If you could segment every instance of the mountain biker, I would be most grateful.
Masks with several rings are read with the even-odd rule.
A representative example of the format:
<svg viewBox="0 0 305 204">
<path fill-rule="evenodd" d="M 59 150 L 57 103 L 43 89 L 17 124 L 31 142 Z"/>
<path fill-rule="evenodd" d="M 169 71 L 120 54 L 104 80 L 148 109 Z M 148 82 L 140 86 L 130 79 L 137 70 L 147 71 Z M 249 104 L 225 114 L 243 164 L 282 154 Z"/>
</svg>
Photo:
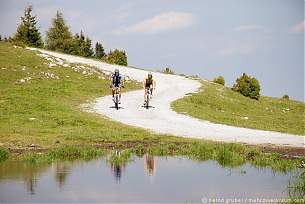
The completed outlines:
<svg viewBox="0 0 305 204">
<path fill-rule="evenodd" d="M 115 69 L 114 73 L 111 77 L 110 87 L 112 90 L 112 96 L 114 101 L 114 99 L 115 89 L 118 88 L 119 94 L 119 99 L 121 99 L 121 87 L 124 88 L 123 80 L 123 76 L 120 74 L 118 69 Z"/>
<path fill-rule="evenodd" d="M 143 84 L 144 92 L 145 90 L 144 97 L 144 104 L 145 106 L 146 97 L 148 89 L 150 89 L 151 96 L 152 94 L 154 89 L 155 91 L 156 84 L 155 80 L 154 80 L 151 72 L 150 71 L 145 79 L 144 78 Z"/>
</svg>

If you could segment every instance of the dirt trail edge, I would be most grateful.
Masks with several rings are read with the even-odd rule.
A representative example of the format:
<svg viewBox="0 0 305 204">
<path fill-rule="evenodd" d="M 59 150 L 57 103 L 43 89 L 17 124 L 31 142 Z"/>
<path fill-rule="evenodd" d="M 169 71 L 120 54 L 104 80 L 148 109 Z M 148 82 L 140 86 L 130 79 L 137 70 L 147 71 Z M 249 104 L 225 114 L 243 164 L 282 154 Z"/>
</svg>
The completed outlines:
<svg viewBox="0 0 305 204">
<path fill-rule="evenodd" d="M 304 147 L 305 140 L 305 136 L 300 136 L 270 131 L 257 130 L 212 123 L 207 121 L 196 119 L 186 115 L 176 113 L 170 108 L 170 103 L 178 99 L 183 97 L 188 93 L 196 92 L 202 84 L 197 81 L 180 76 L 174 75 L 168 75 L 160 73 L 152 73 L 157 82 L 156 90 L 151 101 L 152 108 L 147 109 L 143 108 L 143 90 L 129 92 L 122 95 L 122 100 L 121 109 L 117 110 L 110 108 L 114 105 L 110 96 L 97 98 L 95 103 L 90 104 L 91 109 L 97 113 L 104 115 L 112 119 L 128 125 L 144 128 L 154 132 L 173 135 L 183 137 L 198 138 L 216 141 L 243 143 L 255 145 L 261 144 L 294 147 Z M 95 67 L 102 70 L 109 71 L 113 71 L 116 67 L 124 75 L 141 82 L 147 74 L 148 71 L 127 67 L 112 65 L 94 60 L 80 57 L 43 50 L 38 51 L 48 55 L 65 60 L 70 63 L 80 63 Z M 30 48 L 33 51 L 38 49 Z"/>
</svg>

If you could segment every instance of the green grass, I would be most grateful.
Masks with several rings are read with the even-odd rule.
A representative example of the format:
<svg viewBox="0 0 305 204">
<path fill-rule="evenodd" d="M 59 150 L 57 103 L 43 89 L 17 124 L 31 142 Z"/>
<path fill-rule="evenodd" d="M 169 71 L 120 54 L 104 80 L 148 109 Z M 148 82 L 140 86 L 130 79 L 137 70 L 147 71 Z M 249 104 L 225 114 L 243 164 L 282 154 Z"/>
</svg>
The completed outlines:
<svg viewBox="0 0 305 204">
<path fill-rule="evenodd" d="M 19 160 L 32 163 L 34 164 L 51 163 L 57 161 L 63 161 L 84 160 L 89 160 L 106 155 L 106 153 L 104 150 L 91 147 L 87 146 L 83 147 L 67 146 L 68 147 L 64 147 L 56 148 L 52 149 L 47 152 L 43 153 L 30 152 L 25 154 L 23 154 L 17 159 Z"/>
<path fill-rule="evenodd" d="M 299 174 L 299 175 L 294 177 L 292 183 L 291 181 L 288 186 L 288 190 L 289 198 L 292 199 L 288 202 L 285 203 L 305 203 L 305 170 Z"/>
<path fill-rule="evenodd" d="M 262 96 L 259 100 L 255 100 L 245 97 L 238 93 L 233 91 L 229 88 L 221 85 L 205 81 L 202 81 L 202 87 L 200 93 L 195 93 L 173 102 L 172 105 L 173 109 L 177 112 L 187 114 L 200 119 L 207 120 L 212 122 L 236 126 L 256 129 L 276 131 L 300 135 L 305 135 L 304 131 L 305 129 L 305 104 L 301 102 L 276 98 Z"/>
<path fill-rule="evenodd" d="M 11 158 L 36 164 L 50 163 L 55 161 L 88 160 L 100 157 L 107 157 L 107 162 L 113 165 L 125 164 L 134 161 L 130 158 L 134 155 L 141 157 L 145 154 L 150 154 L 156 156 L 182 156 L 193 160 L 200 161 L 214 160 L 223 167 L 232 168 L 238 167 L 247 163 L 258 168 L 270 168 L 276 172 L 288 172 L 296 168 L 305 158 L 301 158 L 293 160 L 281 159 L 281 155 L 277 153 L 263 153 L 259 147 L 248 147 L 241 144 L 219 143 L 214 143 L 206 141 L 195 141 L 195 142 L 183 144 L 176 144 L 150 145 L 146 147 L 139 145 L 135 147 L 118 150 L 109 150 L 87 146 L 80 147 L 78 146 L 69 146 L 51 149 L 45 152 L 30 152 Z"/>
<path fill-rule="evenodd" d="M 0 148 L 0 162 L 5 160 L 8 159 L 9 155 L 9 154 L 8 150 L 4 149 L 5 148 Z"/>
<path fill-rule="evenodd" d="M 162 135 L 154 135 L 142 129 L 131 127 L 114 122 L 95 114 L 84 112 L 80 110 L 80 104 L 84 103 L 98 97 L 110 94 L 109 85 L 109 81 L 98 79 L 97 75 L 86 76 L 71 69 L 72 68 L 56 67 L 50 68 L 46 65 L 47 61 L 28 50 L 16 48 L 9 44 L 1 42 L 0 46 L 0 142 L 1 146 L 13 148 L 25 148 L 32 144 L 38 145 L 43 148 L 51 148 L 65 145 L 102 144 L 104 145 L 110 143 L 118 145 L 133 142 L 148 142 L 161 140 Z M 52 79 L 48 79 L 39 75 L 42 72 L 49 72 L 59 76 L 59 80 Z M 140 84 L 133 82 L 126 84 L 126 91 L 140 88 Z M 20 84 L 16 83 L 19 80 L 26 77 L 34 78 L 28 82 Z M 26 66 L 25 72 L 21 69 Z M 33 121 L 29 118 L 35 118 Z"/>
<path fill-rule="evenodd" d="M 80 105 L 101 96 L 109 94 L 109 81 L 99 79 L 97 74 L 87 76 L 77 72 L 72 69 L 59 66 L 51 68 L 47 66 L 48 61 L 38 56 L 33 52 L 19 48 L 14 48 L 11 44 L 0 42 L 0 161 L 7 159 L 9 154 L 8 148 L 15 150 L 22 149 L 20 156 L 13 154 L 10 158 L 37 164 L 48 163 L 55 161 L 83 159 L 87 160 L 103 156 L 109 156 L 107 161 L 115 165 L 130 162 L 133 154 L 140 156 L 149 153 L 158 156 L 165 156 L 178 155 L 201 161 L 214 160 L 224 167 L 237 167 L 247 162 L 259 168 L 270 167 L 275 171 L 287 172 L 295 168 L 304 158 L 293 160 L 282 159 L 280 154 L 274 153 L 264 153 L 260 147 L 247 146 L 239 144 L 229 144 L 155 134 L 142 129 L 128 126 L 102 117 L 96 114 L 80 111 Z M 239 126 L 280 131 L 298 134 L 304 134 L 304 104 L 298 102 L 262 97 L 260 101 L 251 100 L 220 86 L 203 82 L 203 91 L 173 103 L 174 108 L 180 112 L 185 112 L 196 117 L 222 123 Z M 127 91 L 136 89 L 142 86 L 134 81 L 126 85 Z M 59 79 L 49 79 L 42 76 L 40 72 L 50 72 L 56 75 Z M 31 144 L 49 150 L 38 152 L 30 148 Z M 32 80 L 21 84 L 15 82 L 26 77 L 32 77 Z M 296 183 L 295 189 L 304 190 L 304 184 Z M 115 149 L 123 152 L 119 156 L 108 149 Z M 9 166 L 6 171 L 14 171 L 14 167 Z M 245 116 L 250 118 L 246 121 L 240 118 Z M 281 112 L 287 108 L 291 109 L 287 112 Z M 46 168 L 42 164 L 40 168 Z"/>
<path fill-rule="evenodd" d="M 280 154 L 273 158 L 268 154 L 263 153 L 259 147 L 248 147 L 238 144 L 226 144 L 200 140 L 175 137 L 168 135 L 155 134 L 140 128 L 131 127 L 108 119 L 96 114 L 80 111 L 80 105 L 96 98 L 110 93 L 108 80 L 100 80 L 96 74 L 88 76 L 75 71 L 71 68 L 65 68 L 60 66 L 49 68 L 46 60 L 40 57 L 34 52 L 19 48 L 14 48 L 11 44 L 0 42 L 0 146 L 14 150 L 22 149 L 22 153 L 32 152 L 31 144 L 42 149 L 49 149 L 49 153 L 31 153 L 25 154 L 24 160 L 36 162 L 40 160 L 49 160 L 71 158 L 76 159 L 80 158 L 85 159 L 98 154 L 89 148 L 125 150 L 130 149 L 134 154 L 141 155 L 148 152 L 157 155 L 182 155 L 198 160 L 217 160 L 222 166 L 237 166 L 249 160 L 258 166 L 265 165 L 273 166 L 274 169 L 281 168 L 287 169 L 292 161 L 286 162 L 280 159 Z M 60 79 L 49 79 L 40 75 L 41 72 L 50 72 L 56 74 Z M 126 84 L 127 91 L 140 88 L 141 84 L 134 82 Z M 33 77 L 30 81 L 20 84 L 15 82 L 26 77 Z M 186 99 L 187 100 L 197 96 L 196 95 Z M 293 112 L 293 108 L 289 106 Z"/>
<path fill-rule="evenodd" d="M 116 166 L 121 165 L 126 165 L 127 163 L 132 161 L 131 156 L 132 158 L 132 151 L 127 149 L 128 150 L 121 151 L 121 152 L 116 151 L 111 153 L 109 157 L 107 158 L 107 162 L 111 164 L 112 165 Z"/>
<path fill-rule="evenodd" d="M 145 154 L 150 154 L 156 156 L 181 156 L 186 157 L 192 160 L 201 161 L 213 160 L 223 167 L 234 168 L 248 163 L 258 168 L 270 168 L 276 172 L 288 172 L 296 168 L 305 158 L 301 158 L 293 160 L 286 159 L 282 159 L 281 155 L 277 153 L 263 153 L 260 147 L 246 146 L 241 144 L 221 143 L 215 143 L 207 141 L 194 141 L 187 143 L 177 143 L 179 144 L 171 143 L 151 144 L 147 146 L 143 146 L 142 143 L 130 148 L 124 147 L 123 149 L 113 150 L 101 148 L 97 148 L 90 146 L 69 146 L 54 148 L 44 152 L 36 152 L 31 151 L 20 155 L 16 157 L 10 157 L 13 159 L 37 164 L 50 163 L 55 161 L 76 160 L 88 160 L 103 156 L 107 157 L 107 162 L 113 165 L 127 164 L 129 162 L 134 161 L 130 158 L 134 155 L 141 157 Z"/>
</svg>

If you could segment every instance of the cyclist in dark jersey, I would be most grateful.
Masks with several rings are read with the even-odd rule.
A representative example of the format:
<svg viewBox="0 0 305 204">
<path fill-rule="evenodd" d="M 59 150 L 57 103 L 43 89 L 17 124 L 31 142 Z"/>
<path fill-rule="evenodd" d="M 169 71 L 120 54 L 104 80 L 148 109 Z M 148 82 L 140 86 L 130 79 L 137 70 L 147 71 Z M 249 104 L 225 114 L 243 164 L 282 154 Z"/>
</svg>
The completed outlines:
<svg viewBox="0 0 305 204">
<path fill-rule="evenodd" d="M 123 76 L 120 74 L 118 69 L 115 69 L 115 71 L 113 75 L 111 77 L 111 82 L 110 87 L 112 90 L 112 96 L 114 100 L 114 98 L 115 88 L 119 88 L 119 96 L 121 100 L 121 87 L 124 88 L 123 80 Z"/>
<path fill-rule="evenodd" d="M 143 84 L 144 92 L 145 90 L 144 97 L 144 105 L 145 103 L 147 93 L 147 89 L 151 89 L 150 90 L 152 96 L 153 90 L 155 90 L 156 84 L 155 80 L 153 78 L 152 73 L 149 72 L 146 78 L 144 79 Z"/>
</svg>

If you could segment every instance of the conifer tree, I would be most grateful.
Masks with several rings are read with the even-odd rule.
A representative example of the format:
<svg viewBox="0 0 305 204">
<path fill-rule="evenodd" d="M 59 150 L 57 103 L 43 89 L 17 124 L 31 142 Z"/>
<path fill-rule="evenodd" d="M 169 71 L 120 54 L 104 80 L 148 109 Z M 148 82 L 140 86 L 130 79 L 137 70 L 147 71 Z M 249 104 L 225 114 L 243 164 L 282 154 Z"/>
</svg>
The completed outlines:
<svg viewBox="0 0 305 204">
<path fill-rule="evenodd" d="M 12 39 L 14 41 L 18 41 L 23 43 L 26 45 L 36 47 L 43 47 L 43 43 L 39 30 L 36 26 L 37 22 L 36 20 L 36 16 L 32 16 L 32 6 L 30 6 L 25 9 L 23 18 L 22 16 L 21 19 L 21 24 L 18 26 L 17 31 L 15 35 Z"/>
<path fill-rule="evenodd" d="M 101 43 L 97 42 L 96 41 L 95 50 L 95 57 L 97 58 L 101 58 L 105 56 L 104 48 L 103 47 Z"/>
<path fill-rule="evenodd" d="M 47 38 L 46 41 L 46 45 L 47 49 L 61 51 L 68 53 L 73 42 L 72 41 L 72 35 L 63 17 L 63 14 L 59 11 L 58 10 L 54 19 L 53 17 L 52 24 L 52 25 L 46 33 Z"/>
<path fill-rule="evenodd" d="M 128 66 L 127 57 L 127 55 L 125 51 L 120 51 L 122 50 L 115 49 L 114 51 L 110 51 L 108 55 L 107 56 L 107 61 L 112 64 L 115 64 L 124 66 Z"/>
<path fill-rule="evenodd" d="M 91 46 L 91 42 L 92 42 L 90 38 L 87 36 L 85 40 L 85 46 L 84 51 L 85 55 L 83 56 L 88 57 L 89 57 L 93 56 L 94 52 Z"/>
</svg>

